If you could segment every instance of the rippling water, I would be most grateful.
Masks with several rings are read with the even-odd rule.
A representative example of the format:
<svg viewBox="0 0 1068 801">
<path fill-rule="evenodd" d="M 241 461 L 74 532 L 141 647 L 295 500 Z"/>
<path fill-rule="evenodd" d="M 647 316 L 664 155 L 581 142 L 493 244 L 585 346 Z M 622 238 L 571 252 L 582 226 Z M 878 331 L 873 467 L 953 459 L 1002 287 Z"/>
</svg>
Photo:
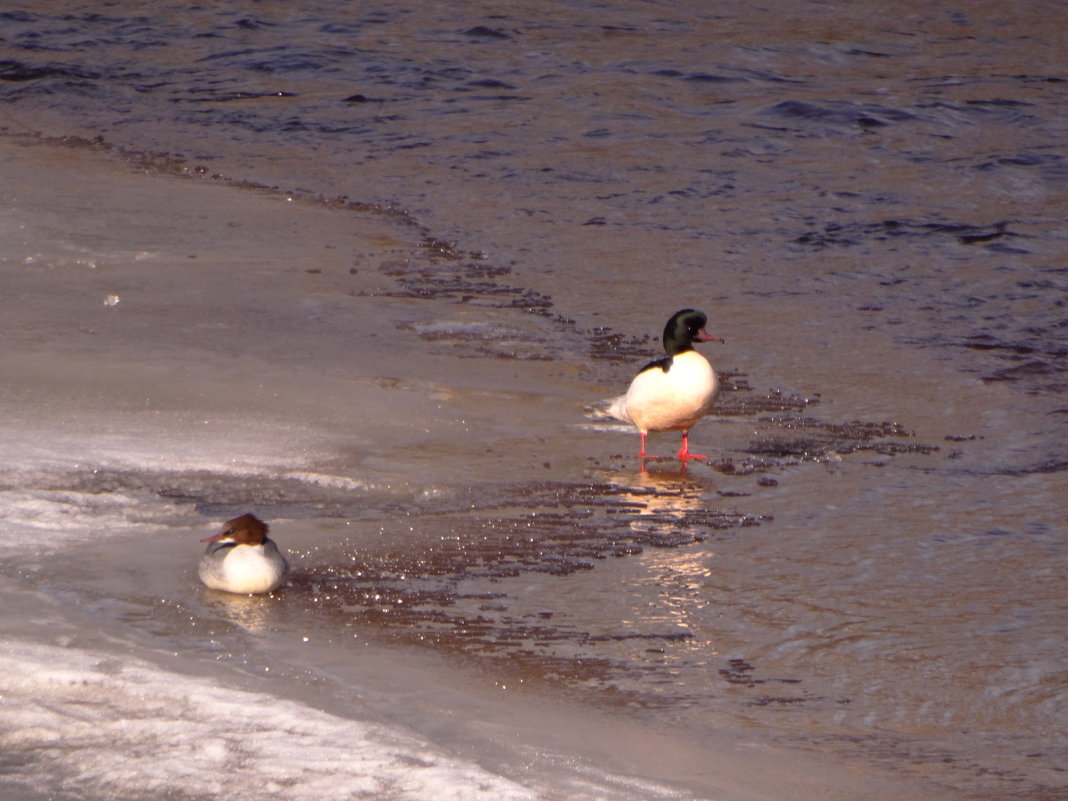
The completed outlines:
<svg viewBox="0 0 1068 801">
<path fill-rule="evenodd" d="M 32 588 L 53 600 L 58 631 L 87 605 L 108 636 L 70 640 L 90 654 L 112 642 L 283 677 L 267 692 L 334 711 L 361 697 L 351 716 L 401 724 L 495 772 L 491 792 L 601 797 L 755 797 L 759 791 L 702 766 L 701 743 L 757 743 L 893 772 L 947 798 L 1065 797 L 1065 681 L 1066 201 L 1062 8 L 1057 4 L 882 5 L 695 3 L 456 4 L 230 3 L 225 10 L 164 3 L 141 7 L 41 3 L 0 12 L 0 126 L 13 156 L 4 162 L 4 366 L 14 378 L 0 392 L 9 437 L 1 452 L 13 603 Z M 709 351 L 727 386 L 716 415 L 693 432 L 710 465 L 635 464 L 630 434 L 584 416 L 583 406 L 621 389 L 674 309 L 702 307 L 728 345 Z M 166 542 L 158 565 L 131 555 L 132 538 L 193 529 L 251 507 L 272 520 L 299 567 L 277 604 L 202 598 L 185 570 L 191 539 Z M 595 713 L 666 738 L 662 750 L 644 754 L 619 732 L 582 779 L 557 780 L 550 733 L 532 766 L 491 746 L 509 716 L 550 702 L 581 707 L 562 726 L 581 729 Z M 61 787 L 71 763 L 31 756 L 48 738 L 12 735 L 13 775 L 42 795 Z M 432 798 L 443 786 L 491 788 L 490 779 L 451 762 L 452 774 L 388 797 Z M 99 179 L 100 208 L 57 176 L 120 162 L 129 172 Z M 366 769 L 381 776 L 436 752 L 415 745 Z M 392 668 L 368 643 L 426 660 L 426 673 Z M 470 696 L 421 688 L 442 663 Z M 29 647 L 10 656 L 16 668 L 57 659 Z M 70 544 L 62 555 L 30 545 L 43 531 Z M 223 741 L 219 722 L 189 714 L 184 721 Z M 425 693 L 427 708 L 369 699 Z M 25 712 L 5 724 L 12 732 L 46 726 Z M 174 742 L 195 764 L 225 757 Z M 188 794 L 219 792 L 206 768 Z M 341 754 L 321 770 L 349 786 Z M 123 784 L 83 766 L 103 794 Z M 16 630 L 37 649 L 56 646 L 44 634 Z M 527 695 L 465 707 L 489 691 Z M 256 751 L 259 774 L 275 753 L 269 741 Z M 81 666 L 106 684 L 107 662 Z M 829 781 L 847 796 L 847 768 Z M 247 740 L 270 736 L 242 721 Z M 358 652 L 370 667 L 345 667 Z"/>
</svg>

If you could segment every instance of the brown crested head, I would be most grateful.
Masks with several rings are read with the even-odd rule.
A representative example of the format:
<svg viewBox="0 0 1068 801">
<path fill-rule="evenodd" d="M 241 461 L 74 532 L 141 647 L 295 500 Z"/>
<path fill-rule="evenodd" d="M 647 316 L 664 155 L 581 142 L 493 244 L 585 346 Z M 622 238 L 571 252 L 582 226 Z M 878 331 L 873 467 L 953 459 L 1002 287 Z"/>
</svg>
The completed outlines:
<svg viewBox="0 0 1068 801">
<path fill-rule="evenodd" d="M 253 514 L 249 513 L 227 521 L 216 535 L 206 538 L 201 542 L 233 542 L 237 544 L 258 545 L 263 543 L 267 538 L 268 526 Z"/>
</svg>

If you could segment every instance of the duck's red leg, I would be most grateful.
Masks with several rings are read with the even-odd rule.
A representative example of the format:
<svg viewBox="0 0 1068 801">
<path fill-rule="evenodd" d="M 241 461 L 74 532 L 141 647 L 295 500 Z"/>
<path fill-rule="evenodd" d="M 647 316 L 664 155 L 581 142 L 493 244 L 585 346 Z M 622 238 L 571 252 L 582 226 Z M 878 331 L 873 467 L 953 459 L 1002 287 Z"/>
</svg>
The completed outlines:
<svg viewBox="0 0 1068 801">
<path fill-rule="evenodd" d="M 680 460 L 684 461 L 692 459 L 707 460 L 707 456 L 690 452 L 688 446 L 688 431 L 682 433 L 682 443 L 677 455 Z"/>
<path fill-rule="evenodd" d="M 640 432 L 641 441 L 640 450 L 637 456 L 642 459 L 651 458 L 659 458 L 654 455 L 647 453 L 645 445 L 647 434 L 646 432 Z"/>
</svg>

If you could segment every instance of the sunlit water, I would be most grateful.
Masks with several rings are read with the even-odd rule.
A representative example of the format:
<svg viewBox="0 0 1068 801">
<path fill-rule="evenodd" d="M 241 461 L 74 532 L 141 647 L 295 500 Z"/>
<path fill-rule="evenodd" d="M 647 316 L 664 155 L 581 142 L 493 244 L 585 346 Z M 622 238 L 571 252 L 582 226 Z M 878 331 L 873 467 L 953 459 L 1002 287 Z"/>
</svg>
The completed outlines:
<svg viewBox="0 0 1068 801">
<path fill-rule="evenodd" d="M 141 9 L 38 3 L 0 13 L 0 126 L 3 130 L 0 504 L 4 522 L 3 782 L 24 798 L 188 797 L 565 798 L 948 797 L 1064 797 L 1066 791 L 1065 534 L 1065 143 L 1058 7 L 821 5 L 675 4 L 434 4 L 432 8 L 317 3 L 235 3 L 223 11 L 156 4 Z M 726 346 L 703 346 L 727 385 L 718 409 L 692 436 L 710 464 L 636 463 L 636 435 L 589 412 L 655 353 L 665 317 L 685 305 L 704 309 Z M 252 509 L 270 522 L 296 567 L 289 587 L 271 599 L 226 598 L 196 585 L 197 540 L 223 519 Z M 652 443 L 665 456 L 678 446 L 665 436 Z"/>
</svg>

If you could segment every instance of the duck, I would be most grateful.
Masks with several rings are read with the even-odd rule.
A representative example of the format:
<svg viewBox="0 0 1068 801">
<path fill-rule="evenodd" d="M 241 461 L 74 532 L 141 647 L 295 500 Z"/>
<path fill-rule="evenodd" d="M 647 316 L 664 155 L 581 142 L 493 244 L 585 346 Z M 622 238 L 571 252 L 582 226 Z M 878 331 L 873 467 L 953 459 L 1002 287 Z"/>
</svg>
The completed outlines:
<svg viewBox="0 0 1068 801">
<path fill-rule="evenodd" d="M 644 366 L 632 380 L 626 393 L 609 401 L 607 412 L 609 416 L 637 427 L 641 440 L 638 458 L 657 458 L 646 451 L 646 438 L 649 433 L 676 431 L 681 432 L 681 446 L 676 456 L 684 462 L 691 459 L 706 460 L 707 456 L 690 452 L 688 442 L 688 434 L 693 425 L 710 412 L 719 391 L 719 381 L 709 361 L 692 347 L 698 342 L 724 342 L 720 338 L 706 333 L 707 315 L 690 307 L 674 313 L 666 323 L 663 334 L 663 347 L 667 355 Z"/>
<path fill-rule="evenodd" d="M 208 588 L 239 594 L 259 594 L 272 592 L 283 584 L 290 566 L 272 539 L 268 538 L 268 525 L 252 514 L 245 514 L 227 521 L 218 533 L 200 541 L 210 543 L 200 560 L 198 572 L 201 580 Z"/>
</svg>

